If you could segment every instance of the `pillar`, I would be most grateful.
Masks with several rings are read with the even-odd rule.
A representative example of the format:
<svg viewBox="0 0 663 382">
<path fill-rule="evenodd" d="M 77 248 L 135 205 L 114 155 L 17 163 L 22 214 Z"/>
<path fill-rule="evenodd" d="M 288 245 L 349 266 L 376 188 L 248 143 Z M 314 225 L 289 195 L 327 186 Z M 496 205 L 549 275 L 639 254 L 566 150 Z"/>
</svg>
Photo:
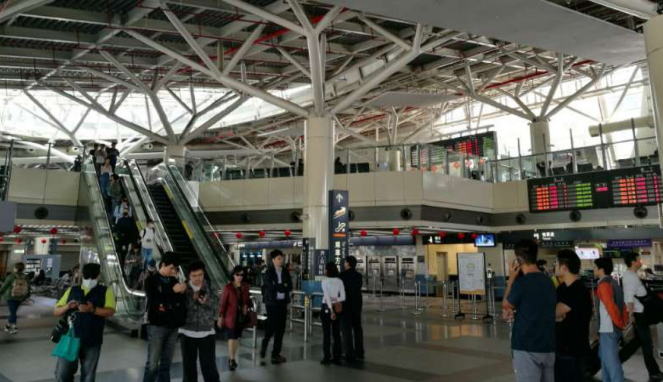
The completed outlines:
<svg viewBox="0 0 663 382">
<path fill-rule="evenodd" d="M 644 26 L 645 45 L 648 65 L 655 123 L 656 129 L 656 138 L 657 136 L 659 158 L 663 158 L 663 150 L 660 149 L 663 147 L 663 89 L 663 16 L 656 16 L 649 20 Z"/>
<path fill-rule="evenodd" d="M 328 192 L 333 187 L 334 135 L 334 121 L 329 115 L 321 117 L 309 117 L 306 123 L 305 130 L 304 178 L 303 238 L 315 238 L 315 249 L 329 249 L 329 219 Z"/>
<path fill-rule="evenodd" d="M 663 152 L 663 126 L 661 125 L 663 122 L 663 15 L 659 15 L 649 20 L 644 26 L 645 46 L 649 71 L 651 91 L 656 131 L 659 160 L 662 164 Z M 663 204 L 659 204 L 659 225 L 663 228 Z"/>
<path fill-rule="evenodd" d="M 542 154 L 550 151 L 550 136 L 549 121 L 545 120 L 537 120 L 530 123 L 530 131 L 532 154 L 534 155 L 538 154 Z"/>
<path fill-rule="evenodd" d="M 164 163 L 170 163 L 174 161 L 176 166 L 183 172 L 185 165 L 186 149 L 184 145 L 167 145 L 164 150 Z"/>
<path fill-rule="evenodd" d="M 388 152 L 389 171 L 396 172 L 402 171 L 402 169 L 401 162 L 402 164 L 401 155 L 401 150 L 395 147 L 392 147 Z"/>
</svg>

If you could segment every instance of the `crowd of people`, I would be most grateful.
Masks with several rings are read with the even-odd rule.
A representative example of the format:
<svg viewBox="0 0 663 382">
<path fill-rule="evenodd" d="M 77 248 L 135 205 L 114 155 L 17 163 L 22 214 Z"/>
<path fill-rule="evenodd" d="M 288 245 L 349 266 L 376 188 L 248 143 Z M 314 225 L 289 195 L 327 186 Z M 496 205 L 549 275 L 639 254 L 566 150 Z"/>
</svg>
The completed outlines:
<svg viewBox="0 0 663 382">
<path fill-rule="evenodd" d="M 663 381 L 663 376 L 654 357 L 650 324 L 640 300 L 647 297 L 647 291 L 636 272 L 643 266 L 638 254 L 630 253 L 623 258 L 628 269 L 623 275 L 621 287 L 613 277 L 613 263 L 611 258 L 600 258 L 594 261 L 594 273 L 599 279 L 595 300 L 580 277 L 581 262 L 576 253 L 570 250 L 562 250 L 557 255 L 554 279 L 558 282 L 558 286 L 539 268 L 537 243 L 530 241 L 524 241 L 515 246 L 516 259 L 510 266 L 506 293 L 503 302 L 503 314 L 505 319 L 514 321 L 511 342 L 513 365 L 518 382 L 578 382 L 586 380 L 586 370 L 590 365 L 593 352 L 598 350 L 604 382 L 621 382 L 625 380 L 619 353 L 619 341 L 628 326 L 632 326 L 641 345 L 645 364 L 651 381 Z M 593 311 L 597 311 L 599 340 L 598 349 L 591 349 L 589 337 Z"/>
</svg>

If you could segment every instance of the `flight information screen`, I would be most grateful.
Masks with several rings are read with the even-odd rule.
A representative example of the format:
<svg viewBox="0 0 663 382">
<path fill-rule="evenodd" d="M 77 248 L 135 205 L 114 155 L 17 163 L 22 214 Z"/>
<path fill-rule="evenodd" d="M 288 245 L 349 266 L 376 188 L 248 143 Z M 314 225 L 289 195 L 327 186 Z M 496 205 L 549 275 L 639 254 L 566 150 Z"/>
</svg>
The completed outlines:
<svg viewBox="0 0 663 382">
<path fill-rule="evenodd" d="M 528 180 L 528 191 L 530 212 L 545 212 L 564 211 L 576 209 L 596 209 L 659 204 L 662 200 L 661 192 L 663 188 L 659 166 L 644 166 L 615 170 Z"/>
<path fill-rule="evenodd" d="M 529 189 L 530 212 L 542 212 L 563 211 L 575 209 L 588 209 L 595 208 L 594 203 L 593 182 L 589 179 L 584 179 L 578 176 L 557 177 L 532 180 L 528 181 Z"/>
<path fill-rule="evenodd" d="M 658 204 L 661 200 L 661 179 L 660 170 L 658 167 L 649 166 L 637 168 L 641 171 L 630 171 L 633 169 L 618 170 L 611 174 L 612 202 L 614 207 L 625 206 Z"/>
</svg>

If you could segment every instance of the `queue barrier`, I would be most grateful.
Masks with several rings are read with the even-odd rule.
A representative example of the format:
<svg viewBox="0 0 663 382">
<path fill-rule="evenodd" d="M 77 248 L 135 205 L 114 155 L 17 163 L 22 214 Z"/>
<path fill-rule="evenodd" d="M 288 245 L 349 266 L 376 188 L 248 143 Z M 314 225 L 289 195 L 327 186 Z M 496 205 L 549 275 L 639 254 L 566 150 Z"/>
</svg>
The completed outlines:
<svg viewBox="0 0 663 382">
<path fill-rule="evenodd" d="M 307 293 L 304 291 L 294 291 L 290 293 L 292 302 L 290 305 L 289 326 L 290 332 L 294 331 L 295 324 L 303 326 L 304 332 L 304 342 L 308 342 L 310 337 L 313 333 L 313 326 L 322 327 L 322 323 L 318 321 L 313 320 L 313 313 L 321 313 L 322 309 L 316 302 L 317 298 L 322 299 L 323 294 L 319 292 Z"/>
</svg>

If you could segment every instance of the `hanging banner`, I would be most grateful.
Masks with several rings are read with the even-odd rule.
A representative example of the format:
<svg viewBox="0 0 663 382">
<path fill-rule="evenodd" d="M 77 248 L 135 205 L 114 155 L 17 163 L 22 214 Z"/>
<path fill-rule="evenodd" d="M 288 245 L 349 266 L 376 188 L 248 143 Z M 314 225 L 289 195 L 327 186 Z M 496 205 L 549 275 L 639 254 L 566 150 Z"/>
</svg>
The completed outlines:
<svg viewBox="0 0 663 382">
<path fill-rule="evenodd" d="M 472 295 L 485 295 L 486 291 L 485 278 L 485 260 L 484 253 L 457 253 L 457 261 L 459 281 L 459 289 L 461 294 Z"/>
<path fill-rule="evenodd" d="M 330 190 L 329 195 L 329 216 L 330 220 L 329 229 L 329 250 L 333 255 L 333 259 L 339 268 L 342 269 L 343 261 L 349 254 L 349 242 L 348 238 L 349 226 L 349 198 L 348 191 L 344 190 Z"/>
</svg>

